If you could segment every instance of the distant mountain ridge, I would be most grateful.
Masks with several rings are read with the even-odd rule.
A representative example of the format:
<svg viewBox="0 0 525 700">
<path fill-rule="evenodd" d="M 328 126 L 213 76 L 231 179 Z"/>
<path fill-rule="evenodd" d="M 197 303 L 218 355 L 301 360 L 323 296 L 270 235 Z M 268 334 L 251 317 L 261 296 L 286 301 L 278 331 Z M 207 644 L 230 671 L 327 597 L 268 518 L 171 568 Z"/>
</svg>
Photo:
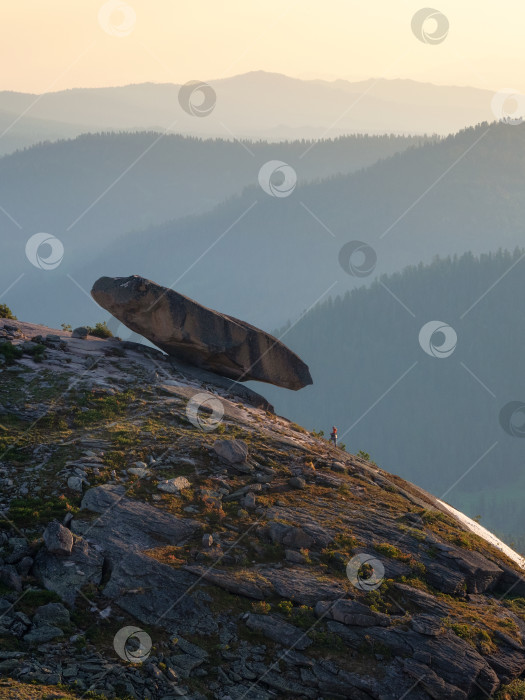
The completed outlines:
<svg viewBox="0 0 525 700">
<path fill-rule="evenodd" d="M 25 245 L 30 236 L 38 232 L 47 232 L 63 241 L 65 251 L 63 264 L 51 276 L 54 280 L 65 270 L 86 269 L 93 258 L 98 257 L 111 242 L 133 230 L 139 231 L 190 215 L 201 214 L 241 193 L 247 185 L 258 186 L 258 173 L 263 163 L 276 159 L 298 163 L 302 154 L 313 145 L 297 172 L 298 183 L 355 171 L 407 148 L 426 142 L 424 138 L 387 136 L 371 137 L 359 135 L 324 141 L 318 144 L 303 141 L 269 144 L 262 141 L 237 143 L 221 139 L 209 140 L 155 132 L 86 134 L 71 140 L 43 144 L 0 158 L 0 227 L 2 238 L 2 255 L 0 259 L 0 274 L 14 281 L 20 273 L 26 275 L 23 284 L 33 278 L 39 286 L 52 281 L 49 275 L 44 283 L 41 272 L 29 264 L 25 254 Z M 179 250 L 166 261 L 173 266 L 191 251 Z M 66 300 L 69 296 L 57 291 L 57 298 Z M 196 235 L 194 243 L 198 244 L 203 232 Z M 239 216 L 240 212 L 226 224 L 225 229 Z M 119 240 L 120 255 L 125 253 Z M 49 305 L 48 310 L 55 307 L 56 301 Z"/>
<path fill-rule="evenodd" d="M 143 274 L 168 287 L 177 281 L 177 290 L 212 308 L 219 306 L 232 316 L 252 318 L 254 323 L 270 332 L 289 319 L 297 319 L 301 313 L 327 294 L 338 294 L 367 283 L 381 274 L 395 272 L 411 264 L 430 263 L 435 255 L 446 256 L 471 251 L 478 254 L 504 247 L 510 250 L 521 244 L 525 211 L 525 172 L 522 165 L 525 152 L 525 125 L 486 124 L 417 148 L 412 148 L 355 173 L 336 176 L 316 182 L 299 183 L 291 196 L 281 199 L 269 196 L 255 183 L 211 211 L 130 234 L 105 246 L 91 264 L 71 274 L 87 286 L 88 280 L 98 274 L 129 275 L 143 269 Z M 378 260 L 367 278 L 346 274 L 339 262 L 339 254 L 345 243 L 361 240 L 373 249 Z M 305 159 L 283 157 L 300 173 L 319 145 Z"/>
<path fill-rule="evenodd" d="M 280 74 L 256 71 L 227 78 L 207 81 L 216 92 L 216 106 L 208 117 L 198 119 L 184 112 L 177 101 L 180 85 L 148 83 L 102 88 L 79 88 L 39 95 L 8 91 L 0 92 L 0 110 L 17 118 L 27 110 L 27 118 L 58 121 L 91 130 L 112 129 L 168 129 L 176 132 L 204 136 L 263 138 L 279 140 L 285 138 L 326 138 L 351 133 L 448 134 L 467 126 L 492 119 L 491 104 L 493 92 L 476 88 L 435 85 L 408 80 L 375 79 L 355 83 L 344 81 L 301 80 Z M 24 115 L 18 125 L 19 130 L 27 119 Z"/>
</svg>

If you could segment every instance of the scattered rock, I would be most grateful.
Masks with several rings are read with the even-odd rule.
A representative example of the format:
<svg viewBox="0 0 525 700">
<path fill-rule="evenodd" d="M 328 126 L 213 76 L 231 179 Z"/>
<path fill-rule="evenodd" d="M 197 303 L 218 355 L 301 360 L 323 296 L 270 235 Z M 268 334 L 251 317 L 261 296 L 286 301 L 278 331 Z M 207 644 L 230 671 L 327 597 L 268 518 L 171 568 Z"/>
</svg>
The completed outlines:
<svg viewBox="0 0 525 700">
<path fill-rule="evenodd" d="M 202 538 L 202 546 L 206 548 L 208 548 L 212 546 L 213 542 L 213 536 L 210 534 L 204 534 Z"/>
<path fill-rule="evenodd" d="M 287 600 L 303 605 L 314 606 L 319 600 L 332 601 L 349 595 L 351 584 L 346 580 L 336 580 L 304 568 L 294 567 L 277 569 L 268 567 L 259 569 L 259 573 L 278 595 Z"/>
<path fill-rule="evenodd" d="M 70 476 L 67 481 L 67 487 L 77 492 L 82 492 L 83 488 L 83 479 L 77 476 Z"/>
<path fill-rule="evenodd" d="M 142 478 L 148 475 L 150 473 L 149 472 L 147 468 L 139 467 L 131 467 L 126 470 L 128 474 Z"/>
<path fill-rule="evenodd" d="M 299 650 L 303 650 L 310 646 L 312 642 L 304 631 L 287 622 L 284 621 L 273 615 L 263 615 L 248 613 L 245 618 L 246 625 L 252 630 L 263 634 L 270 639 L 277 642 L 287 648 L 292 647 Z"/>
<path fill-rule="evenodd" d="M 45 643 L 57 638 L 64 636 L 64 632 L 59 628 L 48 624 L 44 624 L 35 627 L 27 634 L 24 637 L 24 641 L 32 645 L 37 645 Z"/>
<path fill-rule="evenodd" d="M 253 492 L 249 492 L 244 495 L 244 496 L 242 500 L 242 504 L 244 508 L 251 510 L 255 509 L 256 507 L 256 497 L 254 493 Z"/>
<path fill-rule="evenodd" d="M 288 481 L 288 483 L 292 488 L 297 489 L 305 489 L 306 487 L 306 481 L 302 477 L 294 476 L 296 477 L 291 477 Z"/>
<path fill-rule="evenodd" d="M 442 619 L 434 615 L 422 614 L 420 615 L 416 615 L 412 617 L 411 622 L 412 629 L 423 635 L 436 637 L 441 635 L 444 631 Z"/>
<path fill-rule="evenodd" d="M 385 614 L 372 611 L 369 607 L 355 600 L 338 600 L 334 603 L 325 601 L 319 601 L 315 607 L 315 613 L 317 617 L 334 620 L 346 625 L 362 627 L 370 627 L 375 626 L 388 627 L 391 623 L 389 616 Z"/>
<path fill-rule="evenodd" d="M 69 557 L 65 557 L 61 554 L 54 554 L 42 548 L 36 556 L 33 568 L 33 576 L 47 589 L 53 591 L 69 604 L 73 605 L 78 595 L 78 591 L 87 584 L 92 583 L 98 585 L 102 579 L 103 555 L 81 538 L 75 538 Z"/>
<path fill-rule="evenodd" d="M 32 567 L 34 561 L 32 557 L 26 556 L 16 564 L 16 569 L 20 576 L 24 577 L 28 575 Z"/>
<path fill-rule="evenodd" d="M 39 625 L 44 624 L 59 626 L 64 626 L 70 624 L 70 618 L 69 611 L 60 603 L 48 603 L 48 604 L 41 606 L 37 609 L 33 618 L 34 623 Z"/>
<path fill-rule="evenodd" d="M 22 591 L 22 581 L 21 577 L 14 566 L 7 564 L 9 565 L 0 566 L 0 582 L 13 589 L 17 591 Z"/>
<path fill-rule="evenodd" d="M 71 553 L 73 545 L 73 536 L 70 530 L 61 525 L 58 521 L 53 521 L 47 526 L 43 536 L 44 542 L 48 551 L 53 554 L 64 555 L 68 555 Z"/>
<path fill-rule="evenodd" d="M 86 339 L 88 335 L 88 329 L 85 327 L 76 327 L 72 332 L 72 337 L 75 338 L 82 339 Z"/>
<path fill-rule="evenodd" d="M 221 440 L 216 440 L 213 444 L 213 450 L 219 457 L 232 464 L 240 464 L 246 461 L 248 454 L 248 448 L 245 442 L 241 440 Z"/>
<path fill-rule="evenodd" d="M 285 549 L 285 557 L 286 561 L 293 563 L 297 563 L 301 564 L 306 563 L 306 556 L 299 551 L 289 549 Z"/>
<path fill-rule="evenodd" d="M 164 492 L 175 494 L 179 492 L 184 489 L 190 488 L 191 484 L 185 477 L 180 476 L 174 478 L 158 482 L 158 489 Z"/>
</svg>

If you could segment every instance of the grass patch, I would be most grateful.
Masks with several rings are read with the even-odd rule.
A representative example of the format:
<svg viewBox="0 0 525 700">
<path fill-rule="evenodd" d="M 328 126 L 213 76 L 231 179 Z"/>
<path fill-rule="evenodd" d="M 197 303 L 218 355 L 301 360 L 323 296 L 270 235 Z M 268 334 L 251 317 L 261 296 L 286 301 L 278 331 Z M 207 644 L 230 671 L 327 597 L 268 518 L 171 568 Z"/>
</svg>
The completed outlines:
<svg viewBox="0 0 525 700">
<path fill-rule="evenodd" d="M 495 700 L 525 700 L 525 680 L 519 679 L 515 679 L 510 683 L 502 686 L 496 694 L 495 696 Z"/>
<path fill-rule="evenodd" d="M 23 354 L 22 350 L 18 347 L 7 341 L 2 341 L 4 342 L 0 342 L 0 355 L 4 358 L 5 364 L 10 365 L 14 363 L 14 361 L 21 358 Z"/>
<path fill-rule="evenodd" d="M 467 642 L 482 654 L 490 654 L 496 652 L 497 648 L 490 634 L 485 630 L 480 627 L 463 623 L 445 621 L 446 626 L 459 637 Z"/>
<path fill-rule="evenodd" d="M 29 616 L 33 615 L 38 607 L 51 603 L 57 603 L 62 601 L 59 595 L 52 591 L 44 590 L 30 590 L 26 592 L 17 605 L 17 609 Z"/>
<path fill-rule="evenodd" d="M 128 391 L 113 395 L 102 395 L 92 392 L 79 398 L 78 405 L 88 410 L 78 412 L 75 417 L 75 425 L 79 427 L 95 424 L 104 421 L 110 421 L 120 416 L 124 415 L 130 404 L 135 399 L 134 392 Z"/>
<path fill-rule="evenodd" d="M 44 498 L 38 497 L 28 497 L 11 500 L 8 518 L 19 527 L 25 527 L 34 526 L 37 524 L 46 524 L 50 521 L 55 519 L 61 521 L 68 512 L 72 512 L 74 516 L 78 511 L 78 507 L 65 496 Z"/>
</svg>

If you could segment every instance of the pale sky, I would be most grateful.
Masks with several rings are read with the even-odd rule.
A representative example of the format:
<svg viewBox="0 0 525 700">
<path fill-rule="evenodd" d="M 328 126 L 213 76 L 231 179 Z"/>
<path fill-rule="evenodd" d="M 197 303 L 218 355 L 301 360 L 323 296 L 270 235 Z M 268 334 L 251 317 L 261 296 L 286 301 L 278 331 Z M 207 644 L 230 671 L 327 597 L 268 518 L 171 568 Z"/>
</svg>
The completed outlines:
<svg viewBox="0 0 525 700">
<path fill-rule="evenodd" d="M 212 80 L 254 70 L 278 72 L 297 77 L 364 79 L 372 77 L 409 78 L 443 84 L 468 85 L 494 90 L 510 87 L 525 93 L 523 30 L 525 23 L 525 3 L 521 0 L 431 0 L 431 6 L 445 15 L 450 25 L 446 39 L 435 46 L 417 40 L 411 30 L 412 16 L 430 0 L 230 0 L 110 0 L 124 9 L 103 12 L 99 21 L 100 0 L 3 0 L 0 9 L 0 88 L 38 93 L 74 87 L 95 87 L 152 81 L 181 83 L 190 80 Z"/>
</svg>

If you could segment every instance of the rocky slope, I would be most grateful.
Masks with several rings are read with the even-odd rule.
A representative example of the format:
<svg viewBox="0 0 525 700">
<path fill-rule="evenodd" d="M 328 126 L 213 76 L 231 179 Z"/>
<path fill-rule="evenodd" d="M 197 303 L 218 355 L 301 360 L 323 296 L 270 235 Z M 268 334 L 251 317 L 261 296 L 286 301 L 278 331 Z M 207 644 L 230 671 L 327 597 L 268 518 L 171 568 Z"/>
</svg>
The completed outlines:
<svg viewBox="0 0 525 700">
<path fill-rule="evenodd" d="M 174 361 L 158 351 L 113 339 L 73 338 L 71 333 L 0 319 L 0 508 L 2 512 L 0 586 L 0 674 L 0 696 L 21 697 L 31 681 L 60 688 L 80 697 L 262 699 L 278 697 L 373 700 L 447 698 L 522 697 L 525 662 L 525 585 L 520 564 L 474 533 L 434 497 L 369 462 L 338 449 L 274 413 L 266 400 L 239 384 Z M 51 697 L 58 690 L 47 687 L 34 697 Z"/>
</svg>

